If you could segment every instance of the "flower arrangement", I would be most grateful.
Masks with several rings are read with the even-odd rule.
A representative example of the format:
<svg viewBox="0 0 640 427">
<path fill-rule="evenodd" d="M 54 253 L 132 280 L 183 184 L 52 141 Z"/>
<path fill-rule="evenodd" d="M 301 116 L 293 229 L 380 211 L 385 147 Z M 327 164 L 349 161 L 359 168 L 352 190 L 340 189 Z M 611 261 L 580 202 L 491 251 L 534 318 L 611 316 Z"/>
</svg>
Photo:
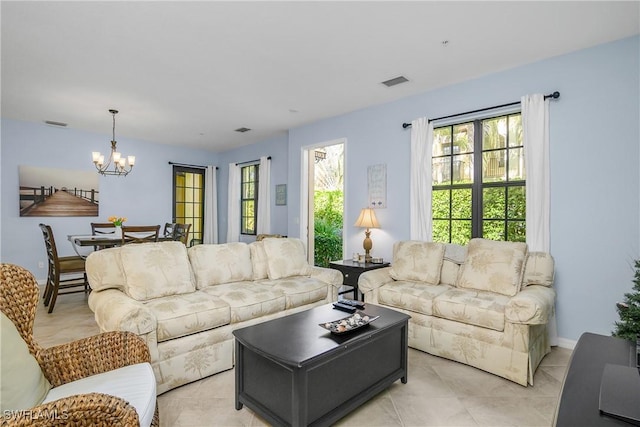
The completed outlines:
<svg viewBox="0 0 640 427">
<path fill-rule="evenodd" d="M 108 221 L 114 224 L 115 226 L 119 227 L 128 219 L 125 217 L 120 217 L 112 216 L 108 218 Z"/>
</svg>

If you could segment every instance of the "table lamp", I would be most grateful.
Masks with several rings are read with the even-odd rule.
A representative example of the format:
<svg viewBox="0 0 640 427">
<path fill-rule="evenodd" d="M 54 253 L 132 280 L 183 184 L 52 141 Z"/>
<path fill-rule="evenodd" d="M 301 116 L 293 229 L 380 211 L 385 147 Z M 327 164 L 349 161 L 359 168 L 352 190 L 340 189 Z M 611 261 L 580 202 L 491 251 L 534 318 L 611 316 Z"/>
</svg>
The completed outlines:
<svg viewBox="0 0 640 427">
<path fill-rule="evenodd" d="M 370 232 L 369 228 L 379 228 L 379 224 L 376 217 L 375 212 L 372 208 L 363 208 L 354 226 L 366 228 L 365 234 L 365 238 L 363 242 L 363 247 L 365 251 L 365 262 L 371 262 L 371 258 L 370 251 L 372 248 L 372 241 L 370 238 Z"/>
</svg>

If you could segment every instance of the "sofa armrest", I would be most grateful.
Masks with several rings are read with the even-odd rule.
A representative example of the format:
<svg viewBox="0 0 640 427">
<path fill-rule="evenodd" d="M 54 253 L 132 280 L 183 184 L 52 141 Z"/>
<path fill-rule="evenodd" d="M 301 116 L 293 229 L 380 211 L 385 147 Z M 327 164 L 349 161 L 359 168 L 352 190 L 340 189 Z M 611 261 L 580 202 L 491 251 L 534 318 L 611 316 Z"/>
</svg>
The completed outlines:
<svg viewBox="0 0 640 427">
<path fill-rule="evenodd" d="M 157 320 L 155 316 L 149 308 L 139 301 L 135 300 L 118 290 L 113 289 L 110 289 L 98 292 L 92 292 L 89 297 L 89 307 L 94 312 L 96 321 L 101 331 L 127 331 L 135 333 L 137 335 L 143 335 L 155 331 L 157 327 Z"/>
<path fill-rule="evenodd" d="M 358 279 L 358 288 L 363 295 L 366 302 L 377 303 L 378 301 L 378 288 L 386 284 L 395 281 L 390 275 L 391 266 L 367 271 L 361 274 Z"/>
<path fill-rule="evenodd" d="M 336 288 L 342 287 L 343 280 L 342 273 L 337 270 L 328 268 L 313 266 L 311 270 L 311 276 L 320 280 Z"/>
<path fill-rule="evenodd" d="M 546 324 L 553 313 L 554 309 L 555 293 L 554 289 L 549 287 L 536 285 L 530 285 L 511 298 L 505 308 L 505 314 L 506 320 L 512 323 L 535 325 Z"/>
</svg>

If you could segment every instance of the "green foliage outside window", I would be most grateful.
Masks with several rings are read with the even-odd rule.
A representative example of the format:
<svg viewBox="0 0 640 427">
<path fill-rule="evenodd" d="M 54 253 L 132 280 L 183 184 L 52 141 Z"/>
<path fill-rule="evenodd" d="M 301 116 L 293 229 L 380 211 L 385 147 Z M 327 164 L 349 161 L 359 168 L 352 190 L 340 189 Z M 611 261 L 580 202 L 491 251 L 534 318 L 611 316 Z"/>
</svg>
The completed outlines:
<svg viewBox="0 0 640 427">
<path fill-rule="evenodd" d="M 343 192 L 339 190 L 328 191 L 324 190 L 316 190 L 314 194 L 314 232 L 315 238 L 314 242 L 315 250 L 314 264 L 317 266 L 328 267 L 330 261 L 342 259 L 343 194 Z"/>
</svg>

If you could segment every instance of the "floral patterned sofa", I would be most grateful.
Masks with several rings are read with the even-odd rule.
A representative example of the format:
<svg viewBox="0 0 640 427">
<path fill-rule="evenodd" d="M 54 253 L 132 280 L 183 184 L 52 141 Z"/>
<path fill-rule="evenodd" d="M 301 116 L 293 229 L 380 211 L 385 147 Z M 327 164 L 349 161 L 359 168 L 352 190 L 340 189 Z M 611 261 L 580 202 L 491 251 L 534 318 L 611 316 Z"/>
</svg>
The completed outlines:
<svg viewBox="0 0 640 427">
<path fill-rule="evenodd" d="M 409 322 L 409 346 L 426 352 L 470 365 L 511 380 L 521 385 L 533 384 L 534 373 L 541 360 L 550 350 L 546 326 L 554 310 L 555 292 L 552 286 L 554 279 L 554 262 L 551 254 L 540 252 L 528 252 L 526 243 L 500 242 L 473 238 L 467 246 L 415 241 L 396 242 L 391 267 L 369 271 L 360 276 L 358 286 L 364 294 L 365 302 L 391 307 L 412 316 Z"/>
<path fill-rule="evenodd" d="M 101 331 L 121 330 L 133 332 L 144 339 L 149 348 L 159 394 L 179 386 L 231 368 L 234 362 L 234 345 L 233 330 L 337 300 L 339 287 L 343 284 L 340 271 L 308 266 L 303 243 L 297 239 L 277 239 L 273 238 L 249 244 L 239 243 L 197 245 L 188 249 L 180 242 L 170 242 L 135 244 L 93 252 L 86 260 L 86 270 L 92 290 L 88 301 Z"/>
</svg>

